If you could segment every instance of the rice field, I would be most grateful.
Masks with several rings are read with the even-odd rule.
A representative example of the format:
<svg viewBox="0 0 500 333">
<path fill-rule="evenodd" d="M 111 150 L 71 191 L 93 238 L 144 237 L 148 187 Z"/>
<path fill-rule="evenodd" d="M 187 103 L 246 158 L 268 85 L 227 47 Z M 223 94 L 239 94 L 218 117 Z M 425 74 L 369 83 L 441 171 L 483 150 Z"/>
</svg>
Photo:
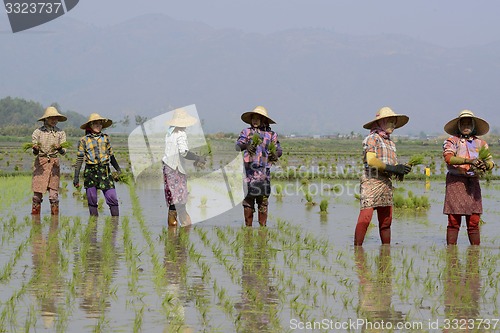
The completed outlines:
<svg viewBox="0 0 500 333">
<path fill-rule="evenodd" d="M 395 208 L 391 246 L 381 246 L 374 217 L 362 249 L 352 246 L 354 229 L 360 205 L 356 198 L 358 182 L 352 179 L 287 178 L 273 181 L 273 195 L 270 199 L 268 228 L 260 228 L 255 219 L 253 228 L 244 228 L 242 207 L 238 205 L 222 214 L 187 228 L 166 229 L 167 209 L 161 189 L 145 182 L 117 185 L 121 217 L 112 219 L 102 199 L 99 218 L 90 218 L 81 193 L 70 188 L 66 179 L 62 181 L 60 217 L 51 217 L 47 197 L 42 204 L 42 213 L 40 219 L 31 217 L 31 176 L 18 175 L 14 177 L 0 177 L 0 332 L 499 332 L 500 226 L 500 181 L 493 180 L 482 182 L 484 211 L 480 246 L 469 247 L 464 226 L 461 231 L 457 246 L 445 246 L 446 218 L 442 213 L 444 180 L 435 179 L 395 182 L 402 206 Z M 188 202 L 188 211 L 194 215 L 213 208 L 213 199 L 209 196 Z"/>
</svg>

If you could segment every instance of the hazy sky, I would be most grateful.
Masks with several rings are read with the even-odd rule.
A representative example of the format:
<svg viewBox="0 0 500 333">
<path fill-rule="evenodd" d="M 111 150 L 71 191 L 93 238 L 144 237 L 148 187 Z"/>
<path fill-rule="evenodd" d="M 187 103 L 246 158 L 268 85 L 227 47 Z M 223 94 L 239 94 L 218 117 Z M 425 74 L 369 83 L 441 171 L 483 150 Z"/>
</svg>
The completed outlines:
<svg viewBox="0 0 500 333">
<path fill-rule="evenodd" d="M 408 0 L 234 0 L 148 0 L 144 1 L 134 0 L 107 1 L 97 0 L 81 0 L 77 6 L 70 12 L 69 16 L 100 26 L 114 24 L 139 15 L 149 13 L 164 13 L 175 19 L 203 22 L 217 28 L 238 28 L 246 31 L 269 32 L 297 27 L 322 27 L 341 33 L 365 35 L 369 34 L 392 33 L 406 35 L 443 46 L 468 46 L 487 43 L 500 40 L 500 21 L 498 17 L 500 10 L 500 0 L 440 0 L 436 1 Z"/>
</svg>

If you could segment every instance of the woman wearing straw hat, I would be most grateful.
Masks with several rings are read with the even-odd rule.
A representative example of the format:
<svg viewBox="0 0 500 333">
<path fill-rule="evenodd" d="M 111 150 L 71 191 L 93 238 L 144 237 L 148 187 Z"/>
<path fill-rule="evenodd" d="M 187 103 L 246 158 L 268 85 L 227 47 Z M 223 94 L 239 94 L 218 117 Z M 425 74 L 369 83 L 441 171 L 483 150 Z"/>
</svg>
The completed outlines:
<svg viewBox="0 0 500 333">
<path fill-rule="evenodd" d="M 202 166 L 205 162 L 205 157 L 197 155 L 189 150 L 186 128 L 195 124 L 199 120 L 188 114 L 185 109 L 180 108 L 175 110 L 172 118 L 165 123 L 169 126 L 165 139 L 165 151 L 162 160 L 163 164 L 164 190 L 166 202 L 168 206 L 168 226 L 175 227 L 180 220 L 181 226 L 187 226 L 192 224 L 191 219 L 186 209 L 186 205 L 188 197 L 187 178 L 185 167 L 185 160 L 194 160 L 195 166 Z"/>
<path fill-rule="evenodd" d="M 391 238 L 391 232 L 393 201 L 393 190 L 391 176 L 394 175 L 402 177 L 411 171 L 411 167 L 404 164 L 398 164 L 395 145 L 390 136 L 396 128 L 404 126 L 409 120 L 408 116 L 400 114 L 396 114 L 388 107 L 383 107 L 377 113 L 375 119 L 365 124 L 363 127 L 370 130 L 370 134 L 363 140 L 363 153 L 364 171 L 361 177 L 360 184 L 360 212 L 355 230 L 354 241 L 354 245 L 362 245 L 369 225 L 373 215 L 374 210 L 377 210 L 377 216 L 379 223 L 379 233 L 382 244 L 390 244 Z"/>
<path fill-rule="evenodd" d="M 81 166 L 85 160 L 84 179 L 84 186 L 86 192 L 90 216 L 98 216 L 98 210 L 97 189 L 102 190 L 106 202 L 109 207 L 112 216 L 119 216 L 119 206 L 113 178 L 109 165 L 111 164 L 118 173 L 122 172 L 116 160 L 111 144 L 109 136 L 101 131 L 106 128 L 112 125 L 112 120 L 103 117 L 96 113 L 92 113 L 86 122 L 79 127 L 85 130 L 86 135 L 81 138 L 79 142 L 73 182 L 75 187 L 79 187 L 79 177 Z"/>
<path fill-rule="evenodd" d="M 443 144 L 443 156 L 447 165 L 446 188 L 443 213 L 448 215 L 448 221 L 446 239 L 448 245 L 453 245 L 457 242 L 462 216 L 465 216 L 469 241 L 471 245 L 480 245 L 480 238 L 479 224 L 482 211 L 482 203 L 481 190 L 479 182 L 479 174 L 493 168 L 494 164 L 491 154 L 483 159 L 479 158 L 479 152 L 482 147 L 488 149 L 488 143 L 477 137 L 486 134 L 489 130 L 489 124 L 484 120 L 476 116 L 469 110 L 462 110 L 458 117 L 449 121 L 444 127 L 445 132 L 451 135 Z"/>
<path fill-rule="evenodd" d="M 43 198 L 43 194 L 48 190 L 52 215 L 58 215 L 59 211 L 59 201 L 58 194 L 60 178 L 60 164 L 58 154 L 63 155 L 67 152 L 61 145 L 66 142 L 66 133 L 56 126 L 58 122 L 64 122 L 68 118 L 60 114 L 56 108 L 51 106 L 45 109 L 44 115 L 37 121 L 43 121 L 43 125 L 35 130 L 32 135 L 32 140 L 33 146 L 32 151 L 35 156 L 34 169 L 32 181 L 32 189 L 34 193 L 32 200 L 32 215 L 39 215 Z"/>
<path fill-rule="evenodd" d="M 245 225 L 252 226 L 254 209 L 255 203 L 257 203 L 258 211 L 258 221 L 261 226 L 266 226 L 268 213 L 268 200 L 271 191 L 270 180 L 270 169 L 272 164 L 278 161 L 278 159 L 282 154 L 282 150 L 279 142 L 277 133 L 271 130 L 270 124 L 276 124 L 269 116 L 266 109 L 262 106 L 258 106 L 251 111 L 241 114 L 241 120 L 251 126 L 242 130 L 236 142 L 236 150 L 240 151 L 244 151 L 245 181 L 248 191 L 246 196 L 243 201 Z"/>
</svg>

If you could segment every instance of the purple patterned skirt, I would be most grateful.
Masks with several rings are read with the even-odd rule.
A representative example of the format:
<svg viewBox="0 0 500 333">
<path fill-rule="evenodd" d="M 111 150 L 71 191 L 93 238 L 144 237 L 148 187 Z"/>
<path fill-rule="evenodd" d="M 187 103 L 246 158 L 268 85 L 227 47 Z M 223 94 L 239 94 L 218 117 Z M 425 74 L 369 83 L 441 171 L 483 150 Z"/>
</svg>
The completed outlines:
<svg viewBox="0 0 500 333">
<path fill-rule="evenodd" d="M 187 179 L 186 175 L 181 173 L 177 170 L 175 170 L 164 164 L 163 167 L 164 185 L 164 189 L 166 201 L 167 205 L 178 204 L 186 204 L 188 196 Z"/>
<path fill-rule="evenodd" d="M 446 177 L 446 188 L 443 212 L 445 214 L 457 214 L 461 215 L 482 214 L 482 201 L 481 190 L 479 180 L 477 177 L 470 177 L 454 175 L 448 173 Z"/>
</svg>

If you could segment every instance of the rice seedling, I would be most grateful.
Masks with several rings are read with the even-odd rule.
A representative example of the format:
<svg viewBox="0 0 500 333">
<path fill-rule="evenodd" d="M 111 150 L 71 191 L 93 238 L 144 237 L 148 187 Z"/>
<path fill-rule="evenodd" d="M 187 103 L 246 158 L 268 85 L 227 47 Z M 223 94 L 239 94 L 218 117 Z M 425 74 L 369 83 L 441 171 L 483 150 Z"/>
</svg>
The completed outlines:
<svg viewBox="0 0 500 333">
<path fill-rule="evenodd" d="M 279 184 L 274 185 L 275 193 L 276 194 L 274 194 L 277 200 L 282 200 L 283 196 L 284 196 L 283 189 L 283 185 L 278 183 Z"/>
<path fill-rule="evenodd" d="M 123 172 L 118 172 L 114 171 L 113 173 L 112 171 L 112 177 L 114 181 L 123 183 L 127 185 L 131 185 L 130 184 L 132 177 L 130 173 L 122 171 Z"/>
<path fill-rule="evenodd" d="M 207 196 L 202 196 L 200 199 L 200 206 L 198 207 L 203 208 L 207 207 L 207 200 L 208 200 Z"/>
<path fill-rule="evenodd" d="M 485 145 L 481 146 L 478 152 L 478 158 L 484 161 L 485 161 L 492 158 L 492 155 L 490 151 Z"/>
<path fill-rule="evenodd" d="M 321 200 L 320 205 L 320 214 L 328 214 L 328 206 L 329 204 L 328 199 L 325 198 Z"/>
<path fill-rule="evenodd" d="M 276 155 L 277 153 L 277 148 L 275 143 L 274 142 L 270 142 L 268 147 L 270 155 L 271 154 Z"/>
<path fill-rule="evenodd" d="M 251 141 L 251 145 L 253 145 L 255 147 L 259 146 L 262 142 L 262 139 L 259 133 L 257 133 L 257 132 L 253 134 Z"/>
<path fill-rule="evenodd" d="M 417 154 L 412 156 L 411 156 L 409 160 L 406 164 L 413 167 L 414 166 L 424 164 L 425 156 L 422 154 Z"/>
<path fill-rule="evenodd" d="M 309 206 L 313 206 L 317 204 L 318 203 L 314 202 L 312 195 L 309 191 L 306 191 L 305 195 L 305 199 L 306 201 L 305 205 L 311 207 Z"/>
<path fill-rule="evenodd" d="M 34 148 L 32 147 L 36 145 L 32 142 L 27 142 L 23 144 L 22 145 L 22 149 L 24 152 L 29 151 L 27 150 Z M 39 146 L 42 144 L 39 142 L 38 142 L 35 144 Z"/>
</svg>

